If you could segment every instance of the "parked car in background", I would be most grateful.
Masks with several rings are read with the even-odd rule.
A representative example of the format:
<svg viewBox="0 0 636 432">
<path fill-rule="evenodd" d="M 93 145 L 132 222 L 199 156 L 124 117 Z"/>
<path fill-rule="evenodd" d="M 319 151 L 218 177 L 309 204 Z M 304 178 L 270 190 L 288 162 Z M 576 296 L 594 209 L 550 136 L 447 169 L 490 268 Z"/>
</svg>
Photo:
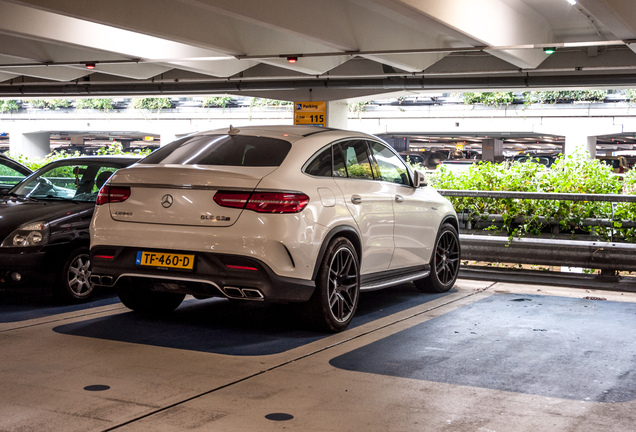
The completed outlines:
<svg viewBox="0 0 636 432">
<path fill-rule="evenodd" d="M 516 155 L 512 158 L 514 162 L 534 162 L 539 163 L 549 168 L 553 165 L 557 158 L 557 156 L 553 154 L 547 153 L 532 153 L 530 154 L 524 154 Z"/>
<path fill-rule="evenodd" d="M 31 169 L 4 155 L 0 154 L 0 196 L 4 195 L 9 190 L 33 172 Z"/>
<path fill-rule="evenodd" d="M 596 158 L 605 164 L 610 166 L 614 172 L 620 174 L 624 173 L 629 170 L 629 166 L 627 160 L 625 156 L 597 156 Z"/>
<path fill-rule="evenodd" d="M 20 291 L 43 286 L 53 287 L 55 293 L 67 300 L 75 302 L 88 300 L 94 293 L 94 285 L 90 282 L 89 241 L 89 226 L 99 189 L 109 176 L 119 169 L 135 163 L 140 157 L 118 156 L 94 156 L 62 159 L 48 164 L 31 174 L 7 192 L 0 201 L 0 290 Z"/>
<path fill-rule="evenodd" d="M 216 130 L 183 137 L 153 152 L 136 165 L 116 172 L 100 192 L 91 227 L 92 282 L 116 287 L 123 304 L 141 313 L 164 313 L 177 308 L 187 293 L 201 299 L 217 296 L 251 301 L 304 302 L 312 322 L 326 331 L 340 331 L 347 327 L 357 309 L 360 291 L 379 289 L 411 281 L 422 291 L 447 292 L 454 284 L 461 264 L 457 217 L 450 202 L 424 183 L 423 173 L 412 171 L 392 148 L 378 138 L 362 133 L 307 126 L 266 126 Z"/>
<path fill-rule="evenodd" d="M 423 170 L 435 170 L 439 164 L 443 161 L 447 159 L 447 156 L 440 152 L 432 151 L 406 151 L 398 153 L 402 158 L 402 159 L 415 166 L 421 165 Z"/>
</svg>

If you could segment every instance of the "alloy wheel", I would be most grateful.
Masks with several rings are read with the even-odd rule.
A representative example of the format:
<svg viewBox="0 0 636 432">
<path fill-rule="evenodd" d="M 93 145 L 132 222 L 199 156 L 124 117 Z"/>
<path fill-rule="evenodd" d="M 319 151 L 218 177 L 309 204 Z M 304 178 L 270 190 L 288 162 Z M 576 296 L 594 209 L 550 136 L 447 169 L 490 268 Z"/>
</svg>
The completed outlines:
<svg viewBox="0 0 636 432">
<path fill-rule="evenodd" d="M 358 299 L 358 276 L 357 263 L 352 251 L 345 247 L 341 247 L 333 255 L 329 268 L 329 275 L 328 298 L 329 308 L 335 320 L 339 322 L 346 322 L 355 311 Z"/>
<path fill-rule="evenodd" d="M 439 237 L 435 252 L 435 271 L 438 279 L 443 285 L 447 285 L 454 280 L 458 272 L 460 263 L 459 252 L 459 246 L 457 237 L 450 231 L 446 231 Z"/>
</svg>

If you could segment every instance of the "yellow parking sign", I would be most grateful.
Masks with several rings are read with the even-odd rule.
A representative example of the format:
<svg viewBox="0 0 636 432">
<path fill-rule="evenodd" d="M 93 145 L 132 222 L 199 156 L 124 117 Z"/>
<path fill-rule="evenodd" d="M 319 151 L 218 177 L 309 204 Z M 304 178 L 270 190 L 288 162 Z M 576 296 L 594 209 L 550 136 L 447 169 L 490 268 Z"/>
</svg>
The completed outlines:
<svg viewBox="0 0 636 432">
<path fill-rule="evenodd" d="M 322 101 L 323 102 L 294 102 L 294 125 L 315 125 L 325 127 L 326 125 L 326 102 Z"/>
</svg>

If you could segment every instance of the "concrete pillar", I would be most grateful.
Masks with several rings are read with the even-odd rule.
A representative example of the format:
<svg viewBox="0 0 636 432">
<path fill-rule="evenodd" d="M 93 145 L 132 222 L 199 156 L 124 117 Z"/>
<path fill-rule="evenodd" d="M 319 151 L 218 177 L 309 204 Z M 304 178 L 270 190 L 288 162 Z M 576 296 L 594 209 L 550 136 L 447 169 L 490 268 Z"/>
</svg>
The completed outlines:
<svg viewBox="0 0 636 432">
<path fill-rule="evenodd" d="M 482 160 L 486 161 L 495 162 L 503 162 L 504 158 L 503 151 L 503 141 L 499 139 L 490 138 L 486 138 L 482 140 Z"/>
<path fill-rule="evenodd" d="M 348 129 L 348 103 L 341 101 L 332 101 L 327 103 L 327 119 L 326 126 L 331 128 L 342 129 Z"/>
<path fill-rule="evenodd" d="M 596 158 L 596 144 L 597 140 L 596 136 L 589 136 L 585 133 L 582 133 L 573 131 L 565 135 L 564 155 L 570 155 L 578 153 L 588 153 L 590 158 Z"/>
<path fill-rule="evenodd" d="M 19 131 L 10 131 L 10 153 L 16 155 L 20 154 L 32 158 L 42 158 L 50 153 L 50 136 L 49 132 L 26 133 Z"/>
</svg>

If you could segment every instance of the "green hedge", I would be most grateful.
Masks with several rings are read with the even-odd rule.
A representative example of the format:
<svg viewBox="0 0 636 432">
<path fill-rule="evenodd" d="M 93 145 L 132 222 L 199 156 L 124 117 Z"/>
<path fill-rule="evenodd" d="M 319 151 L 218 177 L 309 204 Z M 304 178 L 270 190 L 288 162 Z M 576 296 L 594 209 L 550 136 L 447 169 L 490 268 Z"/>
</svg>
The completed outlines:
<svg viewBox="0 0 636 432">
<path fill-rule="evenodd" d="M 559 157 L 550 170 L 535 162 L 521 162 L 496 164 L 487 162 L 480 162 L 464 172 L 452 172 L 442 165 L 434 174 L 429 175 L 429 183 L 437 189 L 571 193 L 606 194 L 636 193 L 636 170 L 629 171 L 621 178 L 612 172 L 611 168 L 595 159 L 589 159 L 581 155 Z M 612 232 L 612 227 L 584 227 L 580 225 L 582 219 L 591 218 L 612 218 L 612 204 L 606 202 L 480 198 L 458 197 L 450 198 L 457 212 L 465 211 L 485 221 L 487 214 L 501 214 L 504 219 L 503 229 L 512 237 L 545 232 L 550 228 L 539 219 L 558 220 L 561 232 L 580 233 L 589 233 L 593 230 L 595 235 L 608 240 Z M 619 220 L 636 220 L 636 203 L 616 203 L 614 210 L 614 236 L 622 237 L 625 241 L 636 242 L 636 233 L 634 228 L 623 228 Z M 526 220 L 523 224 L 515 224 L 514 220 L 520 217 Z"/>
</svg>

